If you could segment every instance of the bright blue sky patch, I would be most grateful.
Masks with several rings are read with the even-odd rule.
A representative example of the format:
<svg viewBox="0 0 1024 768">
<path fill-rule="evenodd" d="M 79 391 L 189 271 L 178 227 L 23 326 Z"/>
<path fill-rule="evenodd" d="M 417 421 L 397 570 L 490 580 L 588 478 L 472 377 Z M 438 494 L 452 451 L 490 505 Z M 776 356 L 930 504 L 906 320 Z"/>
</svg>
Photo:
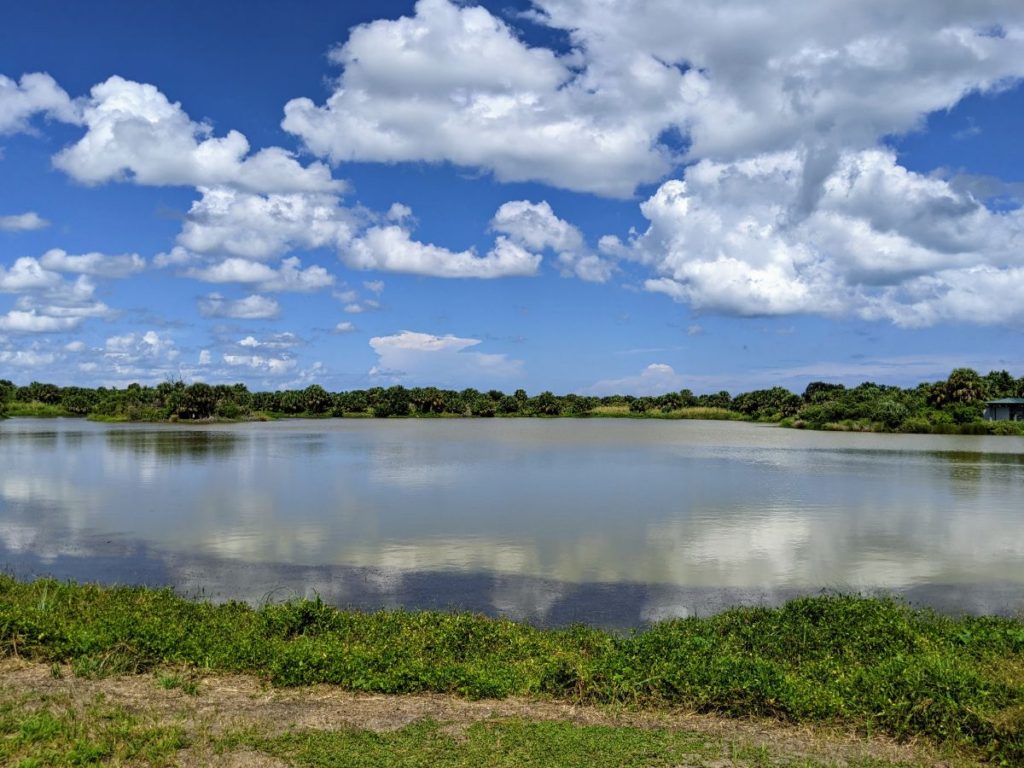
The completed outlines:
<svg viewBox="0 0 1024 768">
<path fill-rule="evenodd" d="M 0 379 L 119 385 L 179 378 L 274 388 L 320 383 L 331 389 L 403 384 L 599 393 L 739 390 L 781 384 L 798 390 L 814 379 L 914 383 L 962 365 L 1024 374 L 1024 213 L 1024 162 L 1018 145 L 1024 124 L 1024 7 L 1001 1 L 955 4 L 912 2 L 789 3 L 785 15 L 763 0 L 595 4 L 579 0 L 470 4 L 425 0 L 414 3 L 132 2 L 35 2 L 5 9 L 0 48 Z"/>
</svg>

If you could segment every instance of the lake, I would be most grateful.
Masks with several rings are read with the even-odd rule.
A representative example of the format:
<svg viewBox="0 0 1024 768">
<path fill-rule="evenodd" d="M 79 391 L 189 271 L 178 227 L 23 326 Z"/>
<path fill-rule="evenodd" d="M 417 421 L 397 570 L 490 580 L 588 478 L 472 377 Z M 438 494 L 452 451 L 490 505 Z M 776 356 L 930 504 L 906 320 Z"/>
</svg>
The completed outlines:
<svg viewBox="0 0 1024 768">
<path fill-rule="evenodd" d="M 772 605 L 798 594 L 826 591 L 893 592 L 948 612 L 1015 614 L 1024 610 L 1024 438 L 807 432 L 739 422 L 592 419 L 386 420 L 305 420 L 201 426 L 91 423 L 81 419 L 0 421 L 0 567 L 17 575 L 170 586 L 189 595 L 260 602 L 316 593 L 338 606 L 466 609 L 554 626 L 580 621 L 611 627 L 640 626 L 666 617 L 709 614 L 731 605 Z"/>
</svg>

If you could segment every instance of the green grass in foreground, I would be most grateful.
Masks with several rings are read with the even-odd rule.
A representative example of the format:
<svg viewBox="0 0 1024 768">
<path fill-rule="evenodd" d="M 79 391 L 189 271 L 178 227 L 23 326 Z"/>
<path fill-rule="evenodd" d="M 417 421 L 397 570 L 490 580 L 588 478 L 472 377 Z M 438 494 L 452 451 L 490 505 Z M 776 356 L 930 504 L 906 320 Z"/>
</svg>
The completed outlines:
<svg viewBox="0 0 1024 768">
<path fill-rule="evenodd" d="M 575 724 L 562 721 L 488 720 L 453 729 L 428 719 L 418 721 L 398 730 L 383 733 L 351 727 L 332 730 L 291 728 L 282 734 L 268 735 L 258 726 L 215 728 L 215 724 L 177 710 L 161 714 L 143 709 L 132 710 L 100 695 L 80 706 L 69 695 L 51 694 L 38 698 L 0 688 L 0 764 L 22 768 L 134 765 L 138 766 L 213 765 L 228 763 L 228 754 L 237 756 L 232 765 L 251 764 L 253 756 L 276 758 L 284 764 L 317 768 L 361 766 L 365 768 L 516 766 L 547 766 L 591 768 L 698 766 L 709 768 L 726 764 L 739 768 L 835 768 L 892 768 L 905 764 L 868 756 L 812 757 L 792 752 L 792 745 L 758 744 L 723 739 L 714 735 L 669 729 Z"/>
<path fill-rule="evenodd" d="M 181 728 L 147 722 L 122 707 L 98 699 L 81 710 L 56 702 L 44 702 L 42 706 L 29 704 L 24 698 L 4 695 L 0 699 L 0 764 L 22 768 L 41 768 L 45 766 L 77 766 L 137 764 L 150 765 L 169 765 L 171 756 L 188 745 Z"/>
<path fill-rule="evenodd" d="M 1004 764 L 1024 764 L 1024 621 L 988 617 L 951 618 L 909 608 L 893 601 L 852 597 L 799 598 L 778 609 L 735 609 L 711 618 L 668 621 L 626 638 L 582 626 L 552 631 L 474 615 L 424 612 L 342 612 L 316 601 L 300 601 L 254 609 L 239 603 L 215 605 L 178 598 L 169 589 L 109 588 L 44 581 L 25 584 L 0 576 L 0 649 L 42 661 L 68 661 L 80 676 L 138 672 L 168 663 L 264 675 L 276 685 L 334 683 L 352 690 L 391 693 L 433 691 L 477 698 L 529 695 L 592 703 L 617 703 L 643 707 L 681 706 L 729 715 L 774 717 L 784 721 L 839 723 L 901 737 L 916 736 L 977 749 Z"/>
<path fill-rule="evenodd" d="M 462 766 L 593 768 L 621 768 L 628 765 L 649 768 L 676 768 L 680 766 L 717 766 L 727 760 L 729 765 L 756 768 L 775 766 L 810 768 L 836 765 L 831 761 L 779 755 L 762 746 L 731 747 L 705 735 L 676 731 L 604 726 L 580 726 L 564 722 L 513 721 L 476 723 L 457 736 L 445 732 L 436 722 L 423 721 L 390 733 L 376 733 L 351 729 L 333 732 L 301 732 L 271 739 L 250 735 L 226 741 L 245 745 L 297 765 L 318 768 L 358 766 L 388 768 L 431 766 L 456 768 Z M 844 761 L 846 768 L 879 768 L 894 765 L 887 761 L 864 758 Z"/>
</svg>

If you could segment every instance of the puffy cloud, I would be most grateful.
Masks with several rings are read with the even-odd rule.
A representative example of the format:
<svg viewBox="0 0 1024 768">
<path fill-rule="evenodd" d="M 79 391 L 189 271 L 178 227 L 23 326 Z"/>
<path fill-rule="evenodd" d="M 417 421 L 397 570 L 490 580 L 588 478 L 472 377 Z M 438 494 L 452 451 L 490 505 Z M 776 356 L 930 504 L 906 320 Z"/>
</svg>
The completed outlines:
<svg viewBox="0 0 1024 768">
<path fill-rule="evenodd" d="M 153 330 L 131 331 L 107 337 L 100 347 L 86 351 L 84 346 L 76 351 L 84 353 L 77 357 L 77 368 L 80 374 L 84 374 L 89 378 L 96 374 L 102 374 L 101 382 L 123 386 L 133 381 L 144 382 L 158 382 L 172 376 L 182 376 L 184 370 L 179 364 L 180 352 L 174 340 L 169 335 Z"/>
<path fill-rule="evenodd" d="M 491 170 L 502 181 L 537 180 L 568 188 L 621 196 L 629 195 L 637 183 L 655 181 L 670 168 L 670 153 L 657 143 L 659 134 L 668 126 L 683 121 L 679 89 L 684 75 L 643 52 L 629 59 L 615 77 L 594 78 L 577 55 L 559 56 L 546 48 L 526 46 L 507 25 L 481 7 L 461 7 L 446 0 L 420 0 L 412 17 L 376 21 L 353 29 L 346 44 L 332 51 L 331 60 L 344 68 L 337 89 L 322 107 L 303 97 L 285 105 L 284 129 L 301 137 L 310 150 L 333 161 L 368 160 L 392 162 L 415 160 L 444 161 Z"/>
<path fill-rule="evenodd" d="M 557 217 L 547 202 L 534 203 L 524 200 L 506 202 L 497 211 L 491 222 L 491 228 L 510 237 L 517 244 L 533 251 L 551 250 L 557 253 L 558 263 L 564 274 L 574 274 L 584 280 L 595 282 L 606 282 L 614 270 L 614 264 L 588 251 L 581 233 L 575 226 Z"/>
<path fill-rule="evenodd" d="M 766 154 L 729 163 L 702 161 L 687 170 L 684 180 L 667 181 L 640 208 L 650 224 L 646 231 L 625 245 L 613 239 L 602 239 L 603 250 L 641 262 L 656 273 L 644 283 L 647 290 L 664 293 L 697 309 L 744 315 L 768 315 L 808 312 L 832 314 L 858 313 L 868 318 L 887 318 L 904 325 L 922 325 L 949 319 L 996 323 L 1019 315 L 1016 301 L 992 307 L 992 302 L 1009 298 L 1018 278 L 1015 267 L 1023 265 L 1024 217 L 1020 210 L 996 213 L 945 180 L 918 175 L 898 165 L 892 151 L 867 150 L 840 154 L 832 171 L 821 181 L 821 191 L 810 212 L 802 208 L 804 155 L 795 151 Z M 978 291 L 991 290 L 988 315 L 980 310 L 984 302 L 970 298 L 971 285 Z"/>
<path fill-rule="evenodd" d="M 373 281 L 364 281 L 363 284 L 366 289 L 372 293 L 379 295 L 383 292 L 385 285 L 384 281 L 378 280 Z"/>
<path fill-rule="evenodd" d="M 262 348 L 269 349 L 290 349 L 301 345 L 305 342 L 293 333 L 289 332 L 279 332 L 263 339 L 258 339 L 251 335 L 245 337 L 237 342 L 238 346 L 248 349 Z"/>
<path fill-rule="evenodd" d="M 414 240 L 407 224 L 385 224 L 366 227 L 369 218 L 364 212 L 345 208 L 334 194 L 253 194 L 224 187 L 202 188 L 202 198 L 193 203 L 174 249 L 153 259 L 157 266 L 193 266 L 185 274 L 212 282 L 241 282 L 259 285 L 260 290 L 309 290 L 326 285 L 333 279 L 317 266 L 286 282 L 274 276 L 271 269 L 251 261 L 270 261 L 294 249 L 336 248 L 344 264 L 355 269 L 401 272 L 447 278 L 492 278 L 535 274 L 543 257 L 528 250 L 536 242 L 540 248 L 559 249 L 559 263 L 564 271 L 590 279 L 607 280 L 612 264 L 586 251 L 579 231 L 554 215 L 546 201 L 536 205 L 522 200 L 504 205 L 497 213 L 491 228 L 501 233 L 490 252 L 479 257 L 474 250 L 456 251 Z M 396 203 L 385 219 L 413 222 L 411 211 L 403 205 L 395 216 Z M 367 289 L 378 294 L 385 287 L 381 281 L 366 282 Z M 208 263 L 211 258 L 225 258 L 221 262 Z"/>
<path fill-rule="evenodd" d="M 270 375 L 280 375 L 288 373 L 297 365 L 296 360 L 292 358 L 284 358 L 266 357 L 258 355 L 240 355 L 224 354 L 222 358 L 225 364 L 232 367 L 246 367 Z"/>
<path fill-rule="evenodd" d="M 339 334 L 346 334 L 356 331 L 356 326 L 352 322 L 346 321 L 338 323 L 332 331 L 332 333 Z"/>
<path fill-rule="evenodd" d="M 411 208 L 401 203 L 395 202 L 389 208 L 385 215 L 388 220 L 400 223 L 409 219 L 413 216 Z"/>
<path fill-rule="evenodd" d="M 198 358 L 198 365 L 203 366 L 208 366 L 211 362 L 212 358 L 210 350 L 205 349 L 200 351 Z"/>
<path fill-rule="evenodd" d="M 158 253 L 153 259 L 153 265 L 160 268 L 189 265 L 197 261 L 197 256 L 180 246 L 175 246 L 170 251 Z"/>
<path fill-rule="evenodd" d="M 37 308 L 42 314 L 55 318 L 73 318 L 78 321 L 88 318 L 97 318 L 110 317 L 115 313 L 104 303 L 85 299 L 75 302 L 70 300 L 60 303 L 48 303 L 22 299 L 17 304 L 17 308 L 33 310 Z"/>
<path fill-rule="evenodd" d="M 81 322 L 81 318 L 73 317 L 55 317 L 37 313 L 35 309 L 25 310 L 12 310 L 0 316 L 0 330 L 19 333 L 48 333 L 64 331 L 74 328 Z"/>
<path fill-rule="evenodd" d="M 485 279 L 514 276 L 530 276 L 536 274 L 542 257 L 529 252 L 505 237 L 498 237 L 493 248 L 484 256 L 479 256 L 472 250 L 454 252 L 438 246 L 418 242 L 412 239 L 408 230 L 396 225 L 372 227 L 341 252 L 341 258 L 351 268 L 368 270 L 373 269 L 449 278 L 481 278 Z"/>
<path fill-rule="evenodd" d="M 337 196 L 312 194 L 258 195 L 221 187 L 202 189 L 202 197 L 191 206 L 175 249 L 154 259 L 160 266 L 193 266 L 185 274 L 212 282 L 241 282 L 257 285 L 260 290 L 311 290 L 328 285 L 334 279 L 318 266 L 298 274 L 284 262 L 287 273 L 283 278 L 274 277 L 274 271 L 253 261 L 270 261 L 294 249 L 335 248 L 344 264 L 354 269 L 399 272 L 446 278 L 492 278 L 536 274 L 542 257 L 525 249 L 515 237 L 499 237 L 490 251 L 481 257 L 474 250 L 456 251 L 414 240 L 407 224 L 414 222 L 410 210 L 404 206 L 394 215 L 396 204 L 384 219 L 406 223 L 366 226 L 373 219 L 365 212 L 344 207 Z M 342 301 L 355 305 L 359 296 L 354 290 L 341 291 Z M 364 283 L 368 291 L 380 294 L 385 284 L 378 280 Z M 552 222 L 574 229 L 549 212 Z M 505 217 L 509 226 L 515 226 L 509 215 Z"/>
<path fill-rule="evenodd" d="M 66 281 L 58 272 L 45 268 L 37 259 L 30 257 L 21 257 L 9 268 L 0 267 L 0 292 L 19 294 L 15 307 L 0 320 L 0 329 L 21 332 L 56 332 L 77 327 L 84 319 L 109 316 L 113 313 L 104 303 L 94 300 L 95 285 L 86 275 L 81 275 L 73 282 Z"/>
<path fill-rule="evenodd" d="M 1024 308 L 1020 300 L 1024 286 L 1024 267 L 1019 266 L 1002 269 L 992 266 L 980 265 L 963 269 L 943 270 L 931 275 L 916 278 L 897 288 L 887 290 L 877 297 L 873 297 L 860 314 L 869 319 L 887 319 L 902 327 L 922 327 L 944 322 L 967 322 L 979 324 L 1012 324 L 1024 320 Z"/>
<path fill-rule="evenodd" d="M 537 0 L 545 24 L 571 31 L 573 41 L 595 65 L 606 67 L 643 51 L 668 65 L 686 68 L 680 97 L 686 104 L 685 128 L 691 157 L 725 160 L 789 148 L 797 144 L 865 147 L 882 135 L 914 129 L 925 114 L 949 107 L 971 91 L 997 89 L 1024 75 L 1024 6 L 999 0 L 960 3 L 904 2 L 897 8 L 884 0 L 823 4 L 805 0 L 789 5 L 784 15 L 762 0 L 740 0 L 728 4 L 707 0 L 682 4 L 666 0 L 594 3 L 583 0 Z"/>
<path fill-rule="evenodd" d="M 693 386 L 693 380 L 677 373 L 672 366 L 662 363 L 651 363 L 639 375 L 613 379 L 607 379 L 597 382 L 587 390 L 589 394 L 598 396 L 616 394 L 630 394 L 638 396 L 659 395 Z"/>
<path fill-rule="evenodd" d="M 27 212 L 22 214 L 0 216 L 0 231 L 11 231 L 15 232 L 39 230 L 48 227 L 50 223 L 35 212 Z"/>
<path fill-rule="evenodd" d="M 48 269 L 60 272 L 69 272 L 114 278 L 124 277 L 145 269 L 145 260 L 137 254 L 109 255 L 94 252 L 82 255 L 71 255 L 60 249 L 52 249 L 43 254 L 39 261 L 42 266 Z"/>
<path fill-rule="evenodd" d="M 54 354 L 46 352 L 41 352 L 30 349 L 22 349 L 18 350 L 0 350 L 0 363 L 28 368 L 34 368 L 46 366 L 51 364 L 57 359 Z"/>
<path fill-rule="evenodd" d="M 177 243 L 188 251 L 205 254 L 219 254 L 257 260 L 271 260 L 293 249 L 311 249 L 325 246 L 338 247 L 349 241 L 358 225 L 358 216 L 340 205 L 338 198 L 332 195 L 299 193 L 259 195 L 222 187 L 201 188 L 201 198 L 192 204 Z"/>
<path fill-rule="evenodd" d="M 210 317 L 222 317 L 240 319 L 268 319 L 278 317 L 281 308 L 274 299 L 256 294 L 237 300 L 229 300 L 217 293 L 212 293 L 199 299 L 199 308 L 202 315 Z"/>
<path fill-rule="evenodd" d="M 370 374 L 412 384 L 429 384 L 445 386 L 461 385 L 479 387 L 521 375 L 523 365 L 522 361 L 508 358 L 506 354 L 489 354 L 470 350 L 481 343 L 479 339 L 462 338 L 451 335 L 439 336 L 418 332 L 402 331 L 393 335 L 370 338 L 369 344 L 379 358 Z"/>
<path fill-rule="evenodd" d="M 120 365 L 131 364 L 136 364 L 145 359 L 154 359 L 173 360 L 178 357 L 179 353 L 172 339 L 155 331 L 151 330 L 143 333 L 137 333 L 133 332 L 109 337 L 105 340 L 103 354 L 106 359 Z"/>
<path fill-rule="evenodd" d="M 76 143 L 54 156 L 54 164 L 80 182 L 94 184 L 115 180 L 128 180 L 145 185 L 230 186 L 252 192 L 326 192 L 340 190 L 341 183 L 333 179 L 327 167 L 318 162 L 303 168 L 292 154 L 278 147 L 268 147 L 250 155 L 250 146 L 244 135 L 232 129 L 224 137 L 215 137 L 211 126 L 192 121 L 178 103 L 172 103 L 156 87 L 114 76 L 92 88 L 81 110 L 87 133 Z"/>
<path fill-rule="evenodd" d="M 70 123 L 77 123 L 79 119 L 75 108 L 67 93 L 59 87 L 52 77 L 44 73 L 29 73 L 22 76 L 19 83 L 0 74 L 0 135 L 29 130 L 29 120 L 35 115 L 41 113 L 52 119 Z"/>
<path fill-rule="evenodd" d="M 0 264 L 0 292 L 17 293 L 32 290 L 56 288 L 62 281 L 61 276 L 56 272 L 46 269 L 37 259 L 30 257 L 22 257 L 17 259 L 10 268 L 5 268 Z"/>
<path fill-rule="evenodd" d="M 536 204 L 525 200 L 505 202 L 494 215 L 491 225 L 494 230 L 509 235 L 526 247 L 539 251 L 549 248 L 556 251 L 577 251 L 583 248 L 583 237 L 577 228 L 556 216 L 546 200 Z"/>
<path fill-rule="evenodd" d="M 275 269 L 265 264 L 240 258 L 229 258 L 206 268 L 195 268 L 188 271 L 187 275 L 203 281 L 214 283 L 238 283 L 254 285 L 258 290 L 268 292 L 281 292 L 285 291 L 304 292 L 315 291 L 333 284 L 335 279 L 323 267 L 314 265 L 303 270 L 299 258 L 291 257 L 283 260 L 279 268 Z"/>
<path fill-rule="evenodd" d="M 662 178 L 680 158 L 728 160 L 800 146 L 818 150 L 822 169 L 836 149 L 870 147 L 879 136 L 915 129 L 925 114 L 953 105 L 969 92 L 999 89 L 1024 75 L 1024 8 L 1001 0 L 940 4 L 920 0 L 901 4 L 898 10 L 885 0 L 828 5 L 802 0 L 780 14 L 760 0 L 674 2 L 658 0 L 595 3 L 588 0 L 535 0 L 531 21 L 568 34 L 573 48 L 566 54 L 524 44 L 507 25 L 482 8 L 461 6 L 448 0 L 420 0 L 413 16 L 359 25 L 330 58 L 343 69 L 335 91 L 321 107 L 304 97 L 286 104 L 283 128 L 301 137 L 311 151 L 334 160 L 443 161 L 490 170 L 502 181 L 535 180 L 582 191 L 628 197 L 638 184 Z"/>
</svg>

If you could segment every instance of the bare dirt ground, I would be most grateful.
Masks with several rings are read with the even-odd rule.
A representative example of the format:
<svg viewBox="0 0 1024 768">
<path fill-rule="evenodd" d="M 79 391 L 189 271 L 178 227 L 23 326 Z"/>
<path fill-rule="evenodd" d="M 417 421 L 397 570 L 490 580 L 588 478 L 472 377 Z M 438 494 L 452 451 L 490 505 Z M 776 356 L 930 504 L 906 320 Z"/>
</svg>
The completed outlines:
<svg viewBox="0 0 1024 768">
<path fill-rule="evenodd" d="M 392 695 L 358 694 L 325 685 L 289 689 L 273 688 L 256 677 L 243 675 L 200 676 L 181 670 L 166 670 L 166 674 L 190 675 L 198 690 L 193 694 L 160 685 L 158 673 L 94 679 L 77 678 L 69 668 L 62 668 L 58 677 L 50 665 L 9 658 L 0 661 L 0 689 L 26 696 L 30 702 L 57 695 L 83 710 L 101 695 L 106 702 L 117 704 L 156 723 L 180 725 L 190 734 L 204 734 L 208 743 L 221 735 L 249 728 L 269 736 L 298 731 L 354 728 L 382 732 L 395 730 L 425 718 L 435 721 L 456 738 L 475 722 L 514 719 L 534 721 L 556 720 L 577 724 L 669 729 L 699 734 L 723 743 L 764 749 L 788 761 L 806 759 L 823 761 L 840 766 L 873 760 L 921 766 L 967 766 L 975 763 L 965 757 L 942 753 L 924 742 L 898 742 L 881 736 L 868 737 L 839 729 L 790 725 L 768 720 L 744 720 L 676 710 L 651 712 L 619 708 L 584 706 L 538 699 L 515 698 L 475 701 L 439 694 Z M 216 758 L 217 766 L 283 766 L 284 762 L 245 748 Z M 209 765 L 209 753 L 193 749 L 181 753 L 181 765 Z M 722 767 L 738 764 L 728 759 L 721 761 Z"/>
</svg>

